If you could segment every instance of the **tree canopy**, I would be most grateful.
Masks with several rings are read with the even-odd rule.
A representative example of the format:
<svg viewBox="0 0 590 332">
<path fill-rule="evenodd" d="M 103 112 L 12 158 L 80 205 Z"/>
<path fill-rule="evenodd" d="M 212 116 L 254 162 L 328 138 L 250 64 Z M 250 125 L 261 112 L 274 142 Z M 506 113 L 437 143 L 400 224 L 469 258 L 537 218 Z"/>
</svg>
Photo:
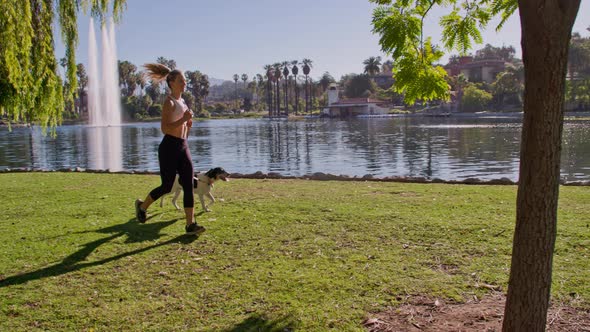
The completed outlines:
<svg viewBox="0 0 590 332">
<path fill-rule="evenodd" d="M 417 100 L 449 100 L 449 87 L 446 82 L 447 72 L 438 63 L 444 53 L 433 45 L 431 39 L 423 34 L 425 17 L 436 7 L 452 7 L 452 12 L 441 17 L 442 41 L 447 50 L 456 50 L 463 54 L 470 50 L 473 44 L 482 42 L 480 28 L 486 25 L 495 14 L 501 17 L 499 28 L 503 25 L 505 21 L 514 11 L 517 7 L 517 2 L 513 0 L 481 0 L 475 4 L 469 1 L 453 0 L 369 0 L 380 5 L 373 11 L 373 32 L 379 34 L 382 51 L 393 56 L 393 75 L 396 82 L 394 86 L 395 91 L 404 95 L 405 103 L 412 104 Z"/>
<path fill-rule="evenodd" d="M 71 101 L 77 93 L 78 87 L 76 56 L 76 49 L 78 41 L 77 17 L 81 10 L 88 13 L 104 22 L 106 15 L 112 15 L 115 20 L 119 19 L 127 0 L 14 0 L 0 2 L 0 115 L 7 116 L 10 121 L 38 122 L 44 127 L 48 126 L 54 127 L 60 123 L 65 101 Z M 58 73 L 58 64 L 54 48 L 54 37 L 52 28 L 56 17 L 65 46 L 65 55 L 67 91 L 63 91 L 62 79 Z"/>
</svg>

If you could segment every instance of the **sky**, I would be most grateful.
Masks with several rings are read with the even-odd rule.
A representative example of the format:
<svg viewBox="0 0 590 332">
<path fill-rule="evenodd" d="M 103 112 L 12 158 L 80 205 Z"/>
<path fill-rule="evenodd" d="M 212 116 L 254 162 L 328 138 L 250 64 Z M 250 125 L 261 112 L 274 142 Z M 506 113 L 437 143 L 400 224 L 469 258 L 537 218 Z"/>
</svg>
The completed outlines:
<svg viewBox="0 0 590 332">
<path fill-rule="evenodd" d="M 234 74 L 246 74 L 250 77 L 263 72 L 264 65 L 284 61 L 309 59 L 313 61 L 311 76 L 317 78 L 327 71 L 337 79 L 346 74 L 363 72 L 363 61 L 371 56 L 388 57 L 380 51 L 379 36 L 372 33 L 372 11 L 376 6 L 367 0 L 253 0 L 249 1 L 239 0 L 127 0 L 127 7 L 123 14 L 121 22 L 116 26 L 117 55 L 120 61 L 126 60 L 138 66 L 148 62 L 154 62 L 160 56 L 175 60 L 180 70 L 198 70 L 213 78 L 231 80 Z M 500 32 L 496 32 L 494 21 L 483 34 L 484 44 L 474 46 L 474 51 L 489 43 L 494 46 L 514 46 L 517 51 L 517 57 L 521 57 L 519 17 L 515 13 Z M 79 18 L 79 44 L 77 50 L 77 62 L 88 65 L 89 16 L 82 14 Z M 590 35 L 586 28 L 590 26 L 590 0 L 582 0 L 573 31 L 585 36 Z M 439 16 L 434 15 L 425 21 L 425 36 L 432 36 L 435 44 L 442 45 L 440 38 Z M 56 41 L 56 55 L 61 58 L 66 53 L 59 36 Z"/>
</svg>

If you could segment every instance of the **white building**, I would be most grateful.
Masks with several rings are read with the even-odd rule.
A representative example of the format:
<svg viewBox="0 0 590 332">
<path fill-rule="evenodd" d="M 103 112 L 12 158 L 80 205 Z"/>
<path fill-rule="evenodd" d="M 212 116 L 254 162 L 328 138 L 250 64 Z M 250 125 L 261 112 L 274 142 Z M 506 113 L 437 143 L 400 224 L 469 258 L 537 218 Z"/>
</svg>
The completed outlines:
<svg viewBox="0 0 590 332">
<path fill-rule="evenodd" d="M 352 117 L 362 115 L 383 115 L 389 113 L 389 107 L 387 106 L 387 102 L 375 99 L 365 98 L 339 99 L 339 89 L 337 84 L 333 83 L 328 88 L 328 106 L 322 110 L 322 115 L 332 117 Z"/>
</svg>

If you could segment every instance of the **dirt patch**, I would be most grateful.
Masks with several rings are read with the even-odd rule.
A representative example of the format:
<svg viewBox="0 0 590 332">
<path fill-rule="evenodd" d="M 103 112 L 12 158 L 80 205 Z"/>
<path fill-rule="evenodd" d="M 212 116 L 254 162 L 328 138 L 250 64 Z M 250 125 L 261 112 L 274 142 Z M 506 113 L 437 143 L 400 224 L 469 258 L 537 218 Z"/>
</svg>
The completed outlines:
<svg viewBox="0 0 590 332">
<path fill-rule="evenodd" d="M 409 297 L 405 303 L 395 308 L 390 308 L 383 312 L 373 314 L 363 322 L 368 331 L 373 332 L 422 332 L 426 331 L 449 332 L 455 332 L 480 331 L 484 332 L 501 331 L 502 321 L 505 302 L 505 295 L 500 292 L 494 292 L 481 299 L 473 298 L 463 303 L 445 303 L 441 300 L 433 299 L 422 296 Z M 547 331 L 590 332 L 590 312 L 563 305 L 552 305 L 549 311 L 547 319 Z"/>
</svg>

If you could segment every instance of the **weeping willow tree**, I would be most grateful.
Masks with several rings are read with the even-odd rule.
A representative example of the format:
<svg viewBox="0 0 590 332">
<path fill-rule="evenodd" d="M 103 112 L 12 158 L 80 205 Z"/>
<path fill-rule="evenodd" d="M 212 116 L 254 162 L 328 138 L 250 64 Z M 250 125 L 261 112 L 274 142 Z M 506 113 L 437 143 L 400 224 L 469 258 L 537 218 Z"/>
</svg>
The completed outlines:
<svg viewBox="0 0 590 332">
<path fill-rule="evenodd" d="M 78 85 L 77 80 L 76 49 L 78 41 L 77 17 L 81 10 L 104 22 L 105 16 L 110 14 L 118 22 L 127 0 L 9 0 L 0 2 L 0 115 L 11 121 L 19 122 L 38 123 L 44 128 L 49 127 L 54 128 L 61 123 L 65 102 L 75 99 Z M 67 83 L 65 92 L 63 82 L 57 71 L 58 63 L 54 48 L 54 37 L 52 27 L 57 16 L 62 39 L 65 45 L 66 71 L 65 79 Z"/>
</svg>

